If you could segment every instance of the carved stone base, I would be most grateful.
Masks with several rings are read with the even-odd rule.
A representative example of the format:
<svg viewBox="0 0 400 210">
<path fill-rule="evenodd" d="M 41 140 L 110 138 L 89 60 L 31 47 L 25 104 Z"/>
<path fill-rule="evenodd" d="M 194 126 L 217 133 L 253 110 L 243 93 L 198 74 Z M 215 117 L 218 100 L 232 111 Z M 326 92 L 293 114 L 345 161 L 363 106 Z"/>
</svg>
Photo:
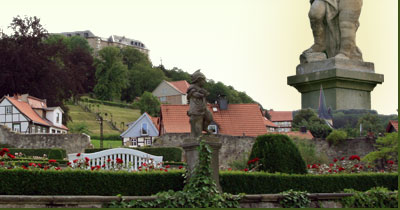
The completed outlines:
<svg viewBox="0 0 400 210">
<path fill-rule="evenodd" d="M 222 193 L 221 185 L 220 187 L 219 180 L 219 151 L 222 145 L 220 141 L 217 137 L 209 136 L 205 136 L 201 139 L 205 139 L 205 143 L 207 144 L 211 147 L 212 153 L 211 163 L 212 177 L 215 181 L 217 185 L 218 190 Z M 191 173 L 192 173 L 198 161 L 199 156 L 197 148 L 200 146 L 199 142 L 193 139 L 188 139 L 180 146 L 184 149 L 185 153 L 187 166 L 187 170 Z"/>
<path fill-rule="evenodd" d="M 384 80 L 384 75 L 374 73 L 374 64 L 372 63 L 346 59 L 331 58 L 325 60 L 312 62 L 298 65 L 296 71 L 296 75 L 287 77 L 287 84 L 296 88 L 302 95 L 302 109 L 310 108 L 314 109 L 318 109 L 319 99 L 319 93 L 321 85 L 322 85 L 324 91 L 327 107 L 330 107 L 335 110 L 358 109 L 371 109 L 371 98 L 370 94 L 377 84 L 381 84 Z"/>
<path fill-rule="evenodd" d="M 302 53 L 300 56 L 300 63 L 303 64 L 317 61 L 326 60 L 327 58 L 326 54 L 321 52 L 317 52 L 313 53 Z"/>
</svg>

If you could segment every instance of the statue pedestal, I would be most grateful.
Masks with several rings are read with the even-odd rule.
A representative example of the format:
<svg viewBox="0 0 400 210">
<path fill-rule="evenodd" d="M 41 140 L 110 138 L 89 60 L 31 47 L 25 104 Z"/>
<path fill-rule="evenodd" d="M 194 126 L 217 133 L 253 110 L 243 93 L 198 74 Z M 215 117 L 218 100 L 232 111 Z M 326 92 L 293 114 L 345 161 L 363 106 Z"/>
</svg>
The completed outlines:
<svg viewBox="0 0 400 210">
<path fill-rule="evenodd" d="M 222 193 L 221 185 L 220 187 L 219 180 L 219 151 L 222 145 L 217 137 L 209 136 L 203 136 L 202 139 L 204 139 L 206 144 L 209 145 L 212 151 L 211 163 L 212 177 L 215 181 L 217 185 L 218 190 Z M 192 139 L 186 139 L 182 145 L 181 145 L 185 152 L 186 159 L 187 165 L 187 169 L 190 173 L 190 175 L 193 171 L 198 161 L 199 156 L 197 148 L 198 148 L 200 144 L 196 140 Z"/>
<path fill-rule="evenodd" d="M 374 73 L 374 64 L 372 63 L 353 60 L 334 58 L 301 64 L 299 64 L 296 69 L 296 75 L 287 77 L 287 84 L 296 88 L 302 95 L 302 109 L 310 108 L 318 110 L 320 90 L 321 84 L 323 88 L 327 107 L 331 107 L 333 110 L 354 109 L 371 109 L 371 98 L 370 93 L 377 84 L 381 84 L 384 80 L 384 75 Z"/>
</svg>

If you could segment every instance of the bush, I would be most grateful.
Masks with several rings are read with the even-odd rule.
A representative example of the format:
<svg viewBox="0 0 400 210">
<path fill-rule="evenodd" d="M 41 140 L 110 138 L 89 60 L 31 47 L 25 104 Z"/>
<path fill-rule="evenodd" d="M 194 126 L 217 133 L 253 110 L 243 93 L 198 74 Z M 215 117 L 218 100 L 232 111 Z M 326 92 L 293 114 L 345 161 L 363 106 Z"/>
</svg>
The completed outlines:
<svg viewBox="0 0 400 210">
<path fill-rule="evenodd" d="M 346 140 L 347 138 L 347 133 L 345 131 L 335 130 L 331 132 L 327 137 L 328 138 L 326 138 L 329 144 L 332 145 L 332 144 L 336 146 L 337 145 Z"/>
<path fill-rule="evenodd" d="M 393 193 L 388 191 L 388 189 L 380 187 L 376 187 L 371 189 L 366 192 L 359 192 L 352 189 L 346 189 L 345 192 L 348 193 L 353 193 L 353 196 L 349 197 L 342 198 L 342 203 L 344 208 L 398 208 L 398 190 Z"/>
<path fill-rule="evenodd" d="M 261 166 L 259 168 L 260 170 L 270 172 L 272 173 L 277 172 L 287 173 L 291 174 L 294 173 L 303 174 L 307 173 L 306 165 L 297 148 L 291 139 L 287 135 L 275 134 L 266 135 L 258 136 L 254 145 L 253 146 L 249 159 L 259 158 Z"/>
<path fill-rule="evenodd" d="M 25 155 L 27 157 L 37 156 L 41 157 L 45 154 L 47 155 L 48 159 L 52 159 L 61 160 L 67 157 L 66 152 L 64 149 L 56 148 L 38 149 L 31 149 L 15 148 L 11 148 L 9 149 L 11 154 L 17 153 L 21 153 Z"/>
<path fill-rule="evenodd" d="M 320 175 L 306 175 L 294 174 L 290 175 L 286 174 L 273 174 L 262 172 L 256 172 L 226 171 L 220 171 L 220 183 L 224 192 L 235 194 L 239 193 L 254 194 L 269 194 L 278 193 L 292 189 L 296 191 L 306 191 L 310 193 L 328 193 L 341 192 L 345 189 L 350 189 L 350 188 L 361 191 L 365 191 L 375 187 L 384 187 L 390 190 L 394 190 L 398 189 L 398 173 L 368 173 L 346 174 Z"/>
<path fill-rule="evenodd" d="M 168 161 L 173 162 L 181 162 L 182 150 L 181 148 L 177 147 L 140 147 L 136 148 L 130 148 L 128 149 L 133 149 L 141 151 L 152 155 L 159 156 L 163 156 L 163 160 L 164 162 Z M 94 148 L 96 149 L 85 149 L 85 153 L 91 153 L 98 152 L 103 150 L 107 150 L 107 148 L 102 148 L 104 149 L 98 148 Z"/>
<path fill-rule="evenodd" d="M 30 170 L 16 169 L 10 170 L 4 169 L 0 169 L 0 194 L 3 195 L 91 195 L 114 196 L 118 194 L 129 196 L 143 196 L 155 194 L 158 192 L 172 190 L 176 191 L 183 189 L 183 171 L 174 171 L 164 172 L 160 171 L 137 173 L 122 171 L 117 172 L 105 171 L 68 170 L 59 171 L 49 170 Z"/>
</svg>

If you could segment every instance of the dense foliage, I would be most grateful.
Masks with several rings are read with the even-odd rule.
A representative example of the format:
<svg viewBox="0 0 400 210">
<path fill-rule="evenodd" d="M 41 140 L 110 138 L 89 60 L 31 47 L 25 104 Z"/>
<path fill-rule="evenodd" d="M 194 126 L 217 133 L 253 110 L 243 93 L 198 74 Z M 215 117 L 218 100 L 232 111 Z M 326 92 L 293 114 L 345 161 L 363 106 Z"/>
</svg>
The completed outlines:
<svg viewBox="0 0 400 210">
<path fill-rule="evenodd" d="M 136 148 L 131 148 L 137 150 L 153 155 L 159 156 L 163 156 L 163 161 L 176 162 L 181 162 L 182 150 L 180 147 L 140 147 Z M 105 149 L 85 149 L 85 153 L 92 153 L 104 150 L 107 150 Z"/>
<path fill-rule="evenodd" d="M 293 142 L 288 136 L 279 134 L 270 134 L 266 135 L 258 136 L 252 148 L 249 159 L 259 158 L 259 163 L 260 164 L 259 170 L 269 172 L 271 173 L 278 172 L 293 174 L 294 173 L 302 174 L 307 173 L 306 165 L 298 150 L 296 146 Z"/>
<path fill-rule="evenodd" d="M 398 191 L 392 192 L 385 188 L 381 187 L 375 187 L 365 192 L 361 192 L 351 189 L 346 189 L 345 192 L 348 193 L 353 193 L 353 196 L 343 198 L 342 203 L 344 208 L 398 208 Z"/>
<path fill-rule="evenodd" d="M 325 122 L 325 121 L 319 118 L 315 112 L 311 109 L 302 109 L 304 110 L 297 111 L 294 116 L 293 120 L 292 127 L 295 131 L 302 127 L 306 127 L 311 132 L 314 137 L 319 138 L 326 138 L 332 130 Z"/>
<path fill-rule="evenodd" d="M 383 137 L 379 137 L 376 141 L 376 145 L 374 146 L 378 149 L 375 151 L 371 152 L 365 156 L 362 160 L 365 161 L 372 163 L 376 161 L 380 160 L 383 162 L 385 162 L 389 160 L 394 160 L 398 165 L 398 134 L 399 133 L 396 132 L 392 133 L 388 133 Z"/>
<path fill-rule="evenodd" d="M 257 172 L 225 171 L 220 173 L 220 183 L 224 192 L 228 192 L 234 194 L 240 193 L 253 194 L 269 194 L 278 193 L 292 189 L 296 191 L 306 191 L 310 193 L 328 193 L 339 192 L 351 188 L 360 191 L 365 191 L 375 187 L 384 187 L 390 190 L 394 190 L 398 189 L 398 173 L 369 173 L 347 174 L 308 175 L 292 174 L 285 174 Z"/>
<path fill-rule="evenodd" d="M 146 112 L 151 116 L 153 116 L 154 117 L 159 115 L 160 110 L 160 106 L 161 104 L 157 97 L 155 97 L 152 93 L 145 91 L 138 102 L 138 105 L 142 114 Z"/>
<path fill-rule="evenodd" d="M 93 88 L 94 82 L 94 77 L 93 58 L 86 45 L 76 44 L 87 42 L 78 38 L 62 38 L 50 36 L 40 23 L 40 19 L 36 17 L 29 17 L 21 18 L 20 16 L 13 18 L 10 28 L 14 31 L 11 35 L 4 34 L 0 39 L 0 72 L 2 72 L 2 78 L 0 82 L 0 95 L 29 93 L 30 95 L 47 100 L 47 106 L 61 106 L 66 115 L 63 118 L 64 124 L 68 118 L 67 109 L 64 105 L 64 101 L 70 98 L 89 91 Z"/>
<path fill-rule="evenodd" d="M 284 198 L 279 199 L 279 203 L 281 204 L 283 208 L 308 208 L 311 203 L 311 201 L 308 196 L 309 194 L 306 192 L 290 190 L 280 193 L 283 197 Z"/>
<path fill-rule="evenodd" d="M 333 130 L 327 137 L 326 139 L 330 145 L 338 145 L 342 142 L 344 142 L 347 138 L 347 133 L 345 131 L 337 130 Z"/>
</svg>

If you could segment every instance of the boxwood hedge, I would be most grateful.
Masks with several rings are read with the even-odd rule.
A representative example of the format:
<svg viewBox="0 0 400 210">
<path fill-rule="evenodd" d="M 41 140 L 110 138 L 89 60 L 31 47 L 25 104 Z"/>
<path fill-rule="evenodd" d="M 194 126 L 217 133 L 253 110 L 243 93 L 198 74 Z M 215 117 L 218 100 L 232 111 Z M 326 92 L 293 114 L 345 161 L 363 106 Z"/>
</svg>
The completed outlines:
<svg viewBox="0 0 400 210">
<path fill-rule="evenodd" d="M 153 172 L 142 172 L 138 173 L 132 172 L 93 171 L 73 170 L 53 171 L 14 169 L 12 170 L 0 169 L 0 195 L 7 195 L 115 195 L 120 194 L 128 196 L 142 196 L 155 194 L 158 192 L 170 190 L 182 190 L 184 185 L 183 170 L 172 170 L 168 172 L 155 171 Z M 271 174 L 260 172 L 251 173 L 239 172 L 220 172 L 220 183 L 224 192 L 235 194 L 241 193 L 252 194 L 262 194 L 279 193 L 291 189 L 298 191 L 307 191 L 311 193 L 326 193 L 339 192 L 345 189 L 354 189 L 360 191 L 365 191 L 378 186 L 394 190 L 398 189 L 398 175 L 394 173 L 372 173 L 350 174 L 326 175 L 301 175 Z"/>
</svg>

